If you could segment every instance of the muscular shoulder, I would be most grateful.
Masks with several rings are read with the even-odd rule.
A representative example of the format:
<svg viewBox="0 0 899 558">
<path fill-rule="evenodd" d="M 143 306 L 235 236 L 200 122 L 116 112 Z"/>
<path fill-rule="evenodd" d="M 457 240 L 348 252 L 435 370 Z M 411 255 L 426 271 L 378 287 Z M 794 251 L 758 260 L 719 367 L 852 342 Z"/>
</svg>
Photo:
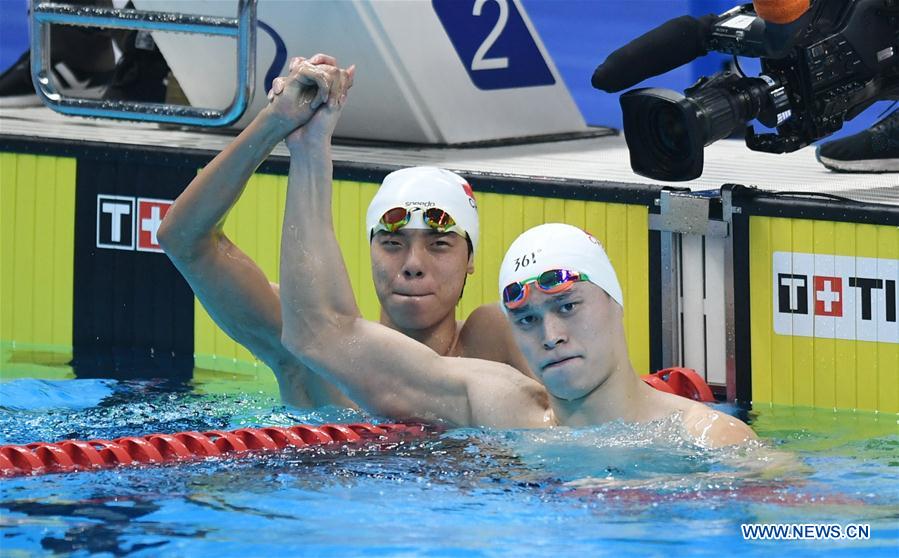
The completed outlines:
<svg viewBox="0 0 899 558">
<path fill-rule="evenodd" d="M 460 334 L 460 343 L 463 347 L 472 350 L 488 347 L 493 344 L 484 341 L 485 334 L 488 341 L 511 334 L 508 322 L 498 304 L 485 304 L 472 311 L 463 324 Z"/>
<path fill-rule="evenodd" d="M 459 337 L 460 354 L 465 357 L 482 359 L 509 364 L 520 372 L 533 379 L 535 378 L 514 340 L 511 325 L 498 304 L 487 304 L 479 307 L 470 314 L 463 325 Z"/>
<path fill-rule="evenodd" d="M 683 412 L 683 424 L 688 433 L 696 439 L 697 443 L 703 446 L 713 448 L 740 444 L 757 437 L 750 427 L 737 418 L 714 410 L 700 403 L 696 403 Z"/>
<path fill-rule="evenodd" d="M 540 383 L 520 373 L 509 365 L 480 360 L 478 367 L 479 375 L 469 377 L 466 387 L 470 407 L 472 424 L 500 428 L 534 428 L 548 426 L 551 418 L 551 411 L 548 393 Z"/>
<path fill-rule="evenodd" d="M 460 356 L 483 359 L 492 361 L 509 363 L 509 352 L 515 348 L 510 329 L 506 319 L 498 305 L 482 305 L 474 310 L 466 319 L 460 331 L 458 344 Z"/>
</svg>

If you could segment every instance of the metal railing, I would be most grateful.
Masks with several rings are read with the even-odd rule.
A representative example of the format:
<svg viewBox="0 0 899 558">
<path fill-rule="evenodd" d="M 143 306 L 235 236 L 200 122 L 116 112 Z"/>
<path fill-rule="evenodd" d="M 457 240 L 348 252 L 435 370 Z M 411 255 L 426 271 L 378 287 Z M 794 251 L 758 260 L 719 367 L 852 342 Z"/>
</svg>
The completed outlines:
<svg viewBox="0 0 899 558">
<path fill-rule="evenodd" d="M 58 112 L 71 115 L 210 127 L 228 126 L 241 118 L 253 96 L 255 83 L 256 17 L 256 0 L 239 0 L 237 18 L 229 18 L 127 9 L 120 10 L 87 6 L 78 6 L 32 0 L 31 13 L 31 70 L 35 91 L 44 104 Z M 237 85 L 231 104 L 223 110 L 164 103 L 156 103 L 119 100 L 97 100 L 65 96 L 58 90 L 50 77 L 50 29 L 52 25 L 71 25 L 118 29 L 173 32 L 231 37 L 237 41 Z"/>
</svg>

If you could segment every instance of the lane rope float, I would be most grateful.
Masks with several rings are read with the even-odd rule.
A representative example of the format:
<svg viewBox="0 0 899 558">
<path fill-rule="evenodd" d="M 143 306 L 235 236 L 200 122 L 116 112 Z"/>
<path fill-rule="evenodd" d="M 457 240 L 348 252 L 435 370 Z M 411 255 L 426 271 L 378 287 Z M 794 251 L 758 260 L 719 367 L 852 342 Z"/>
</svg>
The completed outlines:
<svg viewBox="0 0 899 558">
<path fill-rule="evenodd" d="M 659 390 L 702 402 L 712 402 L 716 401 L 710 388 L 704 379 L 693 369 L 681 367 L 673 367 L 660 370 L 654 373 L 641 376 L 642 380 L 649 385 Z"/>
<path fill-rule="evenodd" d="M 215 457 L 226 457 L 252 451 L 275 451 L 290 447 L 302 448 L 352 444 L 368 445 L 396 443 L 404 440 L 422 438 L 437 432 L 436 428 L 420 424 L 380 424 L 357 423 L 353 424 L 327 424 L 319 426 L 300 425 L 288 427 L 241 428 L 232 431 L 212 430 L 201 432 L 190 431 L 171 434 L 156 433 L 143 436 L 125 436 L 110 440 L 65 440 L 53 443 L 39 442 L 22 445 L 0 445 L 0 477 L 94 470 L 120 466 L 158 464 Z"/>
</svg>

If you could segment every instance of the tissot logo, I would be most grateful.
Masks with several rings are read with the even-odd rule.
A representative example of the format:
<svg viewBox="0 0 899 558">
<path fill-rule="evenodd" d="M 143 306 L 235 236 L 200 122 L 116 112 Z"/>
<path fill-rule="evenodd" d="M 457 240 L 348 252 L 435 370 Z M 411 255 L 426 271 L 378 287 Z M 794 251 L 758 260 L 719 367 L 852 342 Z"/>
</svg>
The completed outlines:
<svg viewBox="0 0 899 558">
<path fill-rule="evenodd" d="M 130 250 L 134 249 L 134 198 L 128 197 L 108 195 L 97 195 L 97 247 L 115 249 Z"/>
<path fill-rule="evenodd" d="M 899 322 L 897 318 L 897 284 L 899 280 L 899 259 L 863 258 L 783 252 L 775 252 L 773 259 L 774 301 L 774 329 L 777 334 L 812 337 L 899 343 Z"/>
<path fill-rule="evenodd" d="M 97 198 L 97 247 L 102 248 L 156 252 L 162 252 L 157 240 L 156 233 L 166 213 L 173 202 L 169 200 L 138 198 L 100 194 Z"/>
<path fill-rule="evenodd" d="M 807 293 L 808 288 L 807 283 L 808 279 L 806 275 L 797 275 L 785 273 L 779 273 L 777 277 L 778 301 L 778 311 L 784 313 L 793 313 L 808 314 Z"/>
</svg>

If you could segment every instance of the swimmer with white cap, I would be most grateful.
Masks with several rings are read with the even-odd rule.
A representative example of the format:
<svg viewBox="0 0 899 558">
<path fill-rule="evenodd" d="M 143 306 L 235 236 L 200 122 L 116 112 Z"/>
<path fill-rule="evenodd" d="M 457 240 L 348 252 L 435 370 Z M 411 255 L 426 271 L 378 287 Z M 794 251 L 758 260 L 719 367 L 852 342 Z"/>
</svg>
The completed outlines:
<svg viewBox="0 0 899 558">
<path fill-rule="evenodd" d="M 275 371 L 284 402 L 297 406 L 354 405 L 338 388 L 314 373 L 281 344 L 282 328 L 279 285 L 270 282 L 257 264 L 227 238 L 223 226 L 227 215 L 240 198 L 253 172 L 285 136 L 292 153 L 303 144 L 294 132 L 324 106 L 337 104 L 352 80 L 352 71 L 337 69 L 332 57 L 317 55 L 308 61 L 298 58 L 291 60 L 289 76 L 274 80 L 270 103 L 235 140 L 198 174 L 167 213 L 157 233 L 160 245 L 189 283 L 217 325 Z M 498 305 L 478 307 L 464 322 L 457 322 L 454 314 L 468 274 L 474 272 L 473 254 L 478 242 L 478 214 L 473 194 L 465 179 L 451 172 L 431 167 L 414 167 L 389 173 L 371 203 L 366 221 L 365 240 L 371 242 L 371 264 L 376 293 L 381 304 L 381 323 L 422 343 L 441 355 L 475 357 L 506 363 L 525 374 L 532 374 L 514 343 L 510 329 Z M 303 96 L 303 103 L 288 102 L 284 91 Z"/>
<path fill-rule="evenodd" d="M 446 323 L 453 327 L 445 327 L 447 342 L 458 337 L 454 311 L 467 275 L 474 272 L 474 251 L 477 245 L 479 225 L 475 199 L 470 186 L 465 179 L 449 171 L 432 167 L 414 167 L 391 172 L 383 181 L 367 209 L 365 230 L 371 245 L 372 273 L 382 310 L 382 323 L 393 324 L 397 329 L 419 332 L 416 338 L 435 324 Z"/>
<path fill-rule="evenodd" d="M 397 331 L 361 317 L 343 263 L 330 215 L 332 191 L 332 171 L 328 155 L 330 138 L 344 105 L 340 103 L 321 108 L 297 133 L 302 136 L 293 150 L 286 205 L 281 257 L 283 345 L 305 365 L 336 384 L 365 410 L 399 419 L 439 419 L 457 426 L 484 426 L 502 428 L 530 428 L 560 425 L 581 426 L 616 420 L 647 422 L 680 413 L 685 433 L 705 446 L 731 445 L 756 437 L 743 422 L 688 399 L 656 391 L 640 380 L 629 362 L 623 324 L 623 293 L 601 243 L 583 231 L 564 224 L 541 225 L 522 234 L 511 246 L 503 261 L 499 291 L 517 343 L 537 376 L 535 380 L 504 364 L 484 359 L 447 357 Z M 394 201 L 370 208 L 368 225 L 387 242 L 400 222 L 400 230 L 417 221 L 418 233 L 447 232 L 453 227 L 436 212 L 426 215 L 429 199 L 415 199 L 387 214 Z M 453 224 L 465 230 L 461 216 Z M 400 301 L 396 304 L 419 304 L 423 301 Z"/>
<path fill-rule="evenodd" d="M 498 305 L 484 305 L 474 310 L 464 322 L 455 320 L 455 307 L 462 295 L 467 276 L 474 272 L 474 256 L 479 234 L 477 204 L 471 186 L 463 177 L 445 169 L 423 166 L 400 169 L 387 175 L 370 203 L 366 213 L 366 232 L 371 245 L 372 276 L 381 308 L 380 323 L 423 343 L 441 355 L 480 358 L 510 364 L 522 373 L 532 376 L 530 369 L 515 344 L 509 327 Z"/>
</svg>

